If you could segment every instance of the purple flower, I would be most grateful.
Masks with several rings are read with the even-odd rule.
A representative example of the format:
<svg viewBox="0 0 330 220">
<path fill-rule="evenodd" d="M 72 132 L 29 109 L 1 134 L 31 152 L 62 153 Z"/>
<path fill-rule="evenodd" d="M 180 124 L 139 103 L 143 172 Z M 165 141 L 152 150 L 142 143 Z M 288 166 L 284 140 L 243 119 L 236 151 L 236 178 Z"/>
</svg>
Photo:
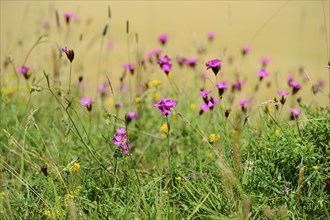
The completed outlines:
<svg viewBox="0 0 330 220">
<path fill-rule="evenodd" d="M 236 82 L 232 84 L 232 91 L 239 90 L 237 91 L 241 91 L 242 87 L 242 86 L 244 82 L 243 80 L 237 80 Z"/>
<path fill-rule="evenodd" d="M 161 34 L 158 39 L 161 44 L 164 45 L 167 43 L 168 39 L 168 35 L 164 33 L 165 34 Z"/>
<path fill-rule="evenodd" d="M 23 65 L 23 66 L 16 68 L 16 70 L 18 73 L 22 73 L 25 79 L 30 79 L 28 78 L 32 75 L 30 74 L 28 74 L 28 73 L 30 69 L 29 67 Z"/>
<path fill-rule="evenodd" d="M 164 56 L 159 59 L 158 60 L 157 62 L 160 66 L 163 71 L 168 75 L 172 68 L 172 64 L 168 63 L 172 60 L 166 55 Z"/>
<path fill-rule="evenodd" d="M 166 55 L 162 57 L 157 60 L 157 63 L 161 65 L 165 63 L 168 63 L 172 60 Z"/>
<path fill-rule="evenodd" d="M 241 107 L 246 105 L 250 102 L 247 100 L 243 100 L 239 101 L 239 106 L 241 106 Z"/>
<path fill-rule="evenodd" d="M 200 93 L 200 95 L 204 98 L 208 96 L 210 93 L 211 95 L 212 90 L 201 90 Z"/>
<path fill-rule="evenodd" d="M 117 146 L 118 146 L 122 149 L 125 154 L 129 154 L 130 148 L 131 150 L 131 146 L 132 145 L 128 144 L 128 140 L 127 133 L 125 128 L 118 128 L 115 133 L 114 136 L 112 143 Z"/>
<path fill-rule="evenodd" d="M 292 89 L 292 93 L 293 95 L 297 93 L 301 88 L 301 85 L 298 83 L 292 80 L 292 81 L 289 82 L 289 84 Z"/>
<path fill-rule="evenodd" d="M 90 111 L 92 110 L 92 99 L 89 97 L 85 98 L 82 98 L 80 101 L 81 104 L 85 106 L 86 106 L 87 110 Z"/>
<path fill-rule="evenodd" d="M 137 120 L 138 119 L 138 115 L 137 114 L 133 112 L 129 112 L 127 115 L 127 118 L 130 120 Z"/>
<path fill-rule="evenodd" d="M 176 56 L 176 60 L 180 67 L 182 67 L 185 62 L 186 58 L 185 58 L 181 56 Z"/>
<path fill-rule="evenodd" d="M 154 49 L 150 51 L 147 53 L 147 60 L 148 58 L 149 62 L 152 62 L 152 58 L 155 56 L 158 61 L 159 57 L 162 52 L 162 50 L 160 49 Z"/>
<path fill-rule="evenodd" d="M 239 102 L 239 106 L 240 106 L 243 113 L 245 114 L 247 111 L 246 105 L 250 102 L 247 100 L 242 100 L 240 101 Z"/>
<path fill-rule="evenodd" d="M 162 98 L 158 103 L 154 104 L 154 108 L 155 107 L 162 111 L 162 115 L 163 115 L 167 116 L 171 114 L 171 113 L 170 109 L 175 107 L 177 103 L 174 101 L 167 98 Z"/>
<path fill-rule="evenodd" d="M 215 105 L 219 103 L 219 100 L 216 98 L 210 97 L 208 100 L 207 97 L 205 101 L 205 97 L 204 99 L 203 97 L 204 101 L 202 104 L 201 109 L 199 114 L 201 115 L 202 114 L 208 111 L 213 109 Z"/>
<path fill-rule="evenodd" d="M 134 64 L 123 64 L 122 67 L 126 70 L 130 71 L 130 72 L 133 76 L 135 69 L 135 68 Z"/>
<path fill-rule="evenodd" d="M 209 41 L 213 41 L 214 40 L 216 36 L 216 32 L 212 31 L 209 31 L 207 34 L 208 39 Z"/>
<path fill-rule="evenodd" d="M 261 69 L 260 69 L 258 73 L 260 81 L 261 80 L 264 78 L 267 78 L 269 75 L 269 73 L 263 68 Z"/>
<path fill-rule="evenodd" d="M 65 11 L 64 16 L 66 20 L 66 23 L 69 24 L 72 17 L 73 18 L 74 17 L 74 13 L 70 12 L 66 12 Z"/>
<path fill-rule="evenodd" d="M 220 98 L 222 96 L 225 90 L 227 90 L 227 86 L 226 81 L 221 81 L 217 83 L 216 87 L 218 88 Z"/>
<path fill-rule="evenodd" d="M 106 82 L 102 83 L 102 84 L 98 86 L 98 92 L 102 95 L 100 96 L 105 97 L 107 95 L 108 91 L 108 86 L 107 82 Z"/>
<path fill-rule="evenodd" d="M 165 63 L 161 65 L 161 69 L 167 74 L 169 74 L 170 73 L 172 68 L 172 64 L 168 63 Z"/>
<path fill-rule="evenodd" d="M 301 113 L 300 109 L 298 108 L 290 108 L 289 111 L 291 114 L 291 119 L 297 118 Z"/>
<path fill-rule="evenodd" d="M 73 50 L 69 50 L 67 47 L 63 47 L 62 49 L 61 47 L 61 51 L 65 53 L 67 56 L 67 57 L 71 63 L 72 63 L 72 62 L 74 58 L 74 51 Z"/>
<path fill-rule="evenodd" d="M 289 95 L 289 92 L 283 91 L 278 91 L 278 93 L 277 91 L 278 95 L 283 96 L 281 97 Z"/>
<path fill-rule="evenodd" d="M 267 66 L 271 61 L 272 60 L 268 57 L 264 57 L 260 58 L 260 61 L 263 67 Z"/>
<path fill-rule="evenodd" d="M 218 70 L 221 70 L 222 65 L 221 64 L 221 60 L 217 59 L 213 59 L 215 60 L 210 60 L 204 64 L 206 65 L 207 69 L 211 68 L 215 75 L 218 75 L 216 74 L 220 71 Z"/>
<path fill-rule="evenodd" d="M 195 67 L 198 61 L 198 58 L 196 57 L 192 57 L 190 58 L 185 58 L 183 62 L 185 62 L 183 63 L 193 68 Z"/>
<path fill-rule="evenodd" d="M 252 46 L 248 45 L 245 45 L 242 49 L 242 54 L 245 55 L 251 52 L 252 50 Z"/>
</svg>

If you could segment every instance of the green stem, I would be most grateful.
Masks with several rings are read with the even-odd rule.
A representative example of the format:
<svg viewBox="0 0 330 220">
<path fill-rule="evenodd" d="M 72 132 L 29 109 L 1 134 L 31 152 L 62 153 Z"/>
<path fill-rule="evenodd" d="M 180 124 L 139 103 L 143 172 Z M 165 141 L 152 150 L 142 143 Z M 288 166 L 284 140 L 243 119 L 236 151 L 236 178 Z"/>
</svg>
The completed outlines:
<svg viewBox="0 0 330 220">
<path fill-rule="evenodd" d="M 169 173 L 172 174 L 171 158 L 170 140 L 170 126 L 168 118 L 168 116 L 166 116 L 167 128 L 168 128 L 167 139 L 167 155 L 168 159 Z"/>
<path fill-rule="evenodd" d="M 69 80 L 69 84 L 68 95 L 70 96 L 71 85 L 71 81 L 72 69 L 72 62 L 70 62 L 70 67 Z"/>
</svg>

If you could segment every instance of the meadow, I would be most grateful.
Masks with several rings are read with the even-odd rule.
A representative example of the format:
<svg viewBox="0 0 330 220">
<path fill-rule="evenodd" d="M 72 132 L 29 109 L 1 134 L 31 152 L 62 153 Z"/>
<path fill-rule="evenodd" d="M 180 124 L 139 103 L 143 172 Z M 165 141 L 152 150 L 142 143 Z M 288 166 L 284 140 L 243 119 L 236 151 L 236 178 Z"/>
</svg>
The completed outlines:
<svg viewBox="0 0 330 220">
<path fill-rule="evenodd" d="M 1 1 L 1 61 L 0 192 L 0 219 L 330 219 L 330 138 L 329 107 L 330 95 L 329 1 L 235 2 L 211 1 L 125 1 L 121 2 L 87 1 L 25 1 L 19 2 Z"/>
</svg>

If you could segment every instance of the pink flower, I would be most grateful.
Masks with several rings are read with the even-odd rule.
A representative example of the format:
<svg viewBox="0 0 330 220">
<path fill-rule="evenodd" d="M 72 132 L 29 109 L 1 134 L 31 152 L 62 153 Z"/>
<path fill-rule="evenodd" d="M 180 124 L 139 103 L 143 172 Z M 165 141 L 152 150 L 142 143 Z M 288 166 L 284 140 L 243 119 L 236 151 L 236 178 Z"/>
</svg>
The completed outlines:
<svg viewBox="0 0 330 220">
<path fill-rule="evenodd" d="M 74 58 L 74 51 L 73 50 L 69 50 L 67 47 L 63 47 L 62 49 L 61 47 L 61 51 L 65 53 L 66 54 L 68 59 L 69 59 L 70 62 L 72 62 Z"/>
<path fill-rule="evenodd" d="M 160 49 L 154 49 L 150 51 L 147 53 L 147 58 L 149 61 L 150 62 L 151 62 L 153 57 L 155 56 L 158 61 L 160 54 L 161 56 L 162 50 Z"/>
<path fill-rule="evenodd" d="M 133 76 L 135 69 L 135 68 L 134 64 L 125 64 L 121 66 L 126 70 L 130 71 L 130 72 Z"/>
<path fill-rule="evenodd" d="M 168 63 L 172 60 L 166 55 L 164 56 L 159 59 L 158 60 L 157 62 L 160 66 L 163 71 L 168 75 L 172 68 L 172 64 Z"/>
<path fill-rule="evenodd" d="M 27 81 L 30 77 L 32 75 L 28 73 L 30 69 L 29 67 L 23 65 L 23 66 L 16 68 L 16 71 L 19 73 L 23 74 L 24 77 Z"/>
<path fill-rule="evenodd" d="M 131 146 L 132 145 L 128 144 L 128 140 L 127 133 L 125 128 L 119 128 L 116 130 L 116 134 L 115 132 L 112 143 L 117 146 L 118 146 L 122 149 L 125 154 L 129 154 L 130 148 L 131 150 Z"/>
<path fill-rule="evenodd" d="M 71 19 L 74 17 L 74 13 L 70 12 L 66 12 L 65 11 L 64 16 L 66 20 L 66 23 L 69 24 Z"/>
<path fill-rule="evenodd" d="M 263 69 L 260 69 L 258 73 L 260 81 L 261 80 L 264 78 L 266 78 L 270 75 L 269 74 L 266 70 L 262 68 Z"/>
<path fill-rule="evenodd" d="M 110 49 L 114 49 L 116 45 L 115 44 L 112 40 L 109 40 L 107 44 L 107 48 Z"/>
<path fill-rule="evenodd" d="M 190 58 L 185 58 L 183 62 L 185 62 L 183 63 L 193 68 L 195 67 L 198 61 L 198 58 L 196 57 L 192 57 Z"/>
<path fill-rule="evenodd" d="M 244 83 L 244 80 L 237 80 L 236 82 L 232 84 L 232 91 L 239 90 L 237 91 L 241 91 L 242 87 Z"/>
<path fill-rule="evenodd" d="M 167 116 L 171 114 L 170 108 L 171 109 L 175 107 L 177 103 L 174 101 L 167 98 L 162 98 L 158 103 L 154 104 L 154 108 L 155 107 L 162 111 L 162 115 L 163 115 Z"/>
<path fill-rule="evenodd" d="M 272 60 L 268 57 L 264 57 L 260 58 L 260 61 L 263 67 L 267 66 L 271 61 Z"/>
<path fill-rule="evenodd" d="M 80 103 L 85 106 L 86 106 L 87 110 L 90 111 L 92 110 L 92 98 L 88 97 L 86 98 L 82 98 L 80 101 Z"/>
<path fill-rule="evenodd" d="M 200 95 L 204 98 L 208 96 L 208 95 L 212 93 L 212 90 L 201 90 L 200 93 Z"/>
<path fill-rule="evenodd" d="M 212 31 L 209 31 L 207 34 L 208 39 L 209 41 L 213 41 L 214 40 L 216 36 L 216 32 Z"/>
<path fill-rule="evenodd" d="M 168 39 L 168 35 L 164 33 L 165 34 L 161 34 L 158 39 L 161 44 L 164 45 L 167 43 Z"/>
<path fill-rule="evenodd" d="M 245 45 L 242 50 L 242 54 L 244 55 L 250 53 L 252 50 L 252 46 L 248 45 Z"/>
<path fill-rule="evenodd" d="M 222 96 L 225 90 L 227 90 L 227 86 L 226 81 L 221 81 L 217 83 L 216 87 L 218 88 L 220 98 Z"/>
<path fill-rule="evenodd" d="M 290 108 L 289 111 L 292 115 L 292 116 L 297 117 L 301 114 L 301 112 L 299 108 Z"/>
<path fill-rule="evenodd" d="M 278 95 L 283 96 L 287 96 L 289 93 L 290 92 L 282 91 L 278 91 L 278 93 L 277 91 Z"/>
<path fill-rule="evenodd" d="M 247 100 L 243 100 L 239 101 L 239 106 L 241 106 L 241 107 L 246 105 L 250 102 Z"/>
<path fill-rule="evenodd" d="M 298 83 L 294 81 L 290 81 L 289 84 L 292 89 L 292 94 L 294 95 L 301 89 L 301 85 Z"/>
<path fill-rule="evenodd" d="M 107 95 L 108 91 L 108 84 L 109 83 L 106 82 L 102 83 L 102 84 L 98 86 L 98 92 L 102 95 L 100 96 L 105 97 Z"/>
<path fill-rule="evenodd" d="M 199 113 L 200 115 L 208 111 L 213 109 L 215 105 L 219 103 L 219 100 L 216 98 L 210 97 L 209 99 L 207 98 L 203 98 L 204 102 L 202 104 L 201 109 Z"/>
<path fill-rule="evenodd" d="M 209 61 L 205 63 L 205 65 L 207 68 L 208 70 L 210 67 L 216 76 L 217 74 L 222 67 L 221 62 L 221 60 L 217 59 L 213 59 L 215 60 L 209 60 Z"/>
</svg>

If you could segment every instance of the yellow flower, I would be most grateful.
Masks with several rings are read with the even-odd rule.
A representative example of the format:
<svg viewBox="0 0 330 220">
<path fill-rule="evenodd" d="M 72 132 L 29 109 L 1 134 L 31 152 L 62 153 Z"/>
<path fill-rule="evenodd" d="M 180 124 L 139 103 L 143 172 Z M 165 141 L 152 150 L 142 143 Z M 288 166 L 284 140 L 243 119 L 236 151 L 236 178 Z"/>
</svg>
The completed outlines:
<svg viewBox="0 0 330 220">
<path fill-rule="evenodd" d="M 311 168 L 314 170 L 318 170 L 318 166 L 316 165 Z"/>
<path fill-rule="evenodd" d="M 211 151 L 207 151 L 206 154 L 207 159 L 208 158 L 212 158 L 213 157 L 213 153 Z"/>
<path fill-rule="evenodd" d="M 168 128 L 167 123 L 165 123 L 161 126 L 161 130 L 165 133 L 167 134 L 168 132 Z"/>
<path fill-rule="evenodd" d="M 178 176 L 174 178 L 178 181 L 181 181 L 183 179 L 179 176 Z"/>
<path fill-rule="evenodd" d="M 153 100 L 158 101 L 160 98 L 160 93 L 159 92 L 156 92 L 152 93 L 152 96 Z"/>
<path fill-rule="evenodd" d="M 196 108 L 196 104 L 192 103 L 190 105 L 190 109 L 194 110 Z"/>
<path fill-rule="evenodd" d="M 141 98 L 139 97 L 135 97 L 135 102 L 136 104 L 140 104 L 141 102 Z"/>
<path fill-rule="evenodd" d="M 74 164 L 70 167 L 70 171 L 73 172 L 78 172 L 80 169 L 80 164 L 78 162 L 74 162 Z"/>
<path fill-rule="evenodd" d="M 112 106 L 114 102 L 113 98 L 108 98 L 106 102 L 109 106 Z"/>
<path fill-rule="evenodd" d="M 215 133 L 211 133 L 213 134 L 210 134 L 209 138 L 209 142 L 212 143 L 216 142 L 218 139 L 218 138 Z"/>
<path fill-rule="evenodd" d="M 275 131 L 275 136 L 279 136 L 280 135 L 280 131 L 281 130 L 277 129 Z"/>
<path fill-rule="evenodd" d="M 51 212 L 49 210 L 45 210 L 43 214 L 44 215 L 46 219 L 51 219 Z"/>
</svg>

